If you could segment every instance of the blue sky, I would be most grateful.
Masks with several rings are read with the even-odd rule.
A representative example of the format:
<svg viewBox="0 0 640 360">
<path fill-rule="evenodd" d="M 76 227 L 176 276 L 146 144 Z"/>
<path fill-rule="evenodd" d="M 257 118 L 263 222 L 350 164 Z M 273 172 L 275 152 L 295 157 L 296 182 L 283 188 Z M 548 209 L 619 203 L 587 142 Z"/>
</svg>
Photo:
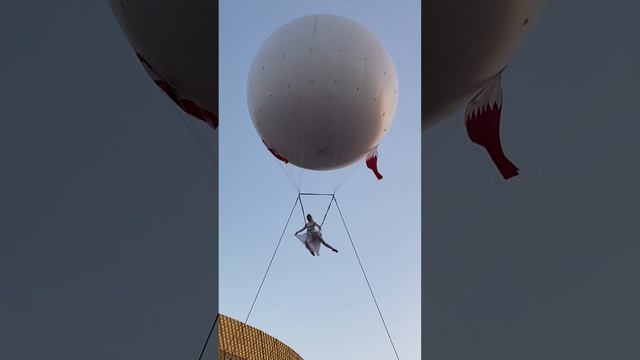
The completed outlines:
<svg viewBox="0 0 640 360">
<path fill-rule="evenodd" d="M 379 166 L 385 178 L 379 183 L 362 163 L 346 172 L 352 174 L 337 196 L 402 359 L 420 359 L 420 130 L 419 107 L 420 68 L 419 1 L 381 1 L 374 3 L 363 1 L 225 1 L 220 4 L 220 230 L 220 311 L 236 318 L 244 319 L 296 196 L 296 191 L 271 155 L 266 151 L 252 125 L 246 104 L 246 82 L 250 65 L 257 50 L 270 34 L 288 21 L 307 14 L 328 13 L 345 16 L 361 23 L 379 36 L 395 62 L 400 85 L 399 102 L 393 127 L 381 143 Z M 312 258 L 292 235 L 304 224 L 299 208 L 294 215 L 249 323 L 281 339 L 307 359 L 344 359 L 349 358 L 386 359 L 394 357 L 337 212 L 331 210 L 324 227 L 325 240 L 340 250 L 338 256 L 323 250 L 319 258 Z M 304 172 L 302 191 L 331 192 L 334 175 Z M 320 218 L 329 199 L 305 199 L 305 209 Z"/>
</svg>

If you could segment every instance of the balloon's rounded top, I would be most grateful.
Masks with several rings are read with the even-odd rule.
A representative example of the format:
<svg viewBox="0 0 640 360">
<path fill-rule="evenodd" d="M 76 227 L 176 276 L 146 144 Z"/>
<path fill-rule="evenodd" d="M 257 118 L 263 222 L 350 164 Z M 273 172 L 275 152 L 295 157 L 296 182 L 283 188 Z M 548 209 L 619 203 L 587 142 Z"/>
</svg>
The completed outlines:
<svg viewBox="0 0 640 360">
<path fill-rule="evenodd" d="M 395 69 L 391 58 L 376 35 L 355 21 L 337 15 L 310 15 L 293 20 L 275 31 L 259 49 L 251 66 L 247 87 L 248 105 L 255 128 L 269 150 L 281 159 L 303 168 L 315 170 L 327 170 L 340 168 L 351 164 L 375 148 L 391 125 L 396 110 L 398 91 L 398 82 Z"/>
</svg>

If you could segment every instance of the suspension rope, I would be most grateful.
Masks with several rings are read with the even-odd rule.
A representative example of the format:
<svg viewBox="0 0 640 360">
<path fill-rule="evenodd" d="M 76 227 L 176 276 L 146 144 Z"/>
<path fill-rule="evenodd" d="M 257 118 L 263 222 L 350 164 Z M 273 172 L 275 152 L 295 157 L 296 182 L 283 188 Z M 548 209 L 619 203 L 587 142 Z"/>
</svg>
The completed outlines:
<svg viewBox="0 0 640 360">
<path fill-rule="evenodd" d="M 334 194 L 304 193 L 299 193 L 295 201 L 270 260 L 257 291 L 250 308 L 244 321 L 244 325 L 247 325 L 251 314 L 267 277 L 288 226 L 299 201 L 304 216 L 304 208 L 301 197 L 305 195 L 310 196 L 331 196 L 331 200 L 322 220 L 323 225 L 333 202 L 335 203 L 344 227 L 368 288 L 384 328 L 391 346 L 394 352 L 396 359 L 400 360 L 400 358 L 383 315 L 364 267 L 342 212 Z M 237 334 L 237 328 L 233 335 L 232 341 L 234 341 Z M 243 333 L 246 326 L 241 328 L 240 332 Z M 207 341 L 208 342 L 213 330 L 213 326 Z"/>
<path fill-rule="evenodd" d="M 343 173 L 341 177 L 336 176 L 336 178 L 333 189 L 334 194 L 338 192 L 356 172 L 356 171 L 362 167 L 364 163 L 363 161 L 359 161 L 357 165 L 351 166 L 351 169 L 339 170 L 336 171 L 339 173 Z M 342 178 L 342 180 L 339 179 Z"/>
<path fill-rule="evenodd" d="M 298 196 L 298 199 L 300 203 L 302 214 L 303 219 L 303 223 L 307 224 L 306 223 L 306 219 L 304 206 L 302 202 L 301 195 L 300 193 Z"/>
<path fill-rule="evenodd" d="M 244 321 L 244 325 L 247 325 L 251 314 L 257 300 L 262 289 L 273 262 L 289 224 L 292 217 L 294 211 L 301 198 L 297 197 L 291 210 L 285 225 L 272 255 L 266 270 L 264 274 L 258 289 L 255 295 L 251 306 L 248 312 Z M 233 334 L 231 341 L 233 343 L 235 340 L 238 331 L 237 327 Z M 246 326 L 240 328 L 240 333 L 242 334 Z"/>
<path fill-rule="evenodd" d="M 386 332 L 389 340 L 394 352 L 397 359 L 400 359 L 397 351 L 387 326 L 381 310 L 378 304 L 377 300 L 375 296 L 363 265 L 356 248 L 342 213 L 337 201 L 335 197 L 331 200 L 336 203 L 336 208 L 337 208 L 343 223 L 345 229 L 359 264 L 363 274 L 373 300 Z"/>
<path fill-rule="evenodd" d="M 207 145 L 211 145 L 197 128 L 195 124 L 192 123 L 190 118 L 185 117 L 174 103 L 170 101 L 170 104 L 180 119 L 179 122 L 183 124 L 189 131 L 192 136 L 196 141 L 208 159 L 210 164 L 214 167 L 217 167 L 216 162 Z M 202 360 L 213 333 L 216 325 L 218 322 L 220 314 L 218 312 L 211 326 L 210 330 L 204 343 L 200 354 L 198 358 L 200 360 Z"/>
<path fill-rule="evenodd" d="M 324 216 L 320 225 L 322 227 L 327 217 L 329 211 L 334 200 L 335 196 L 336 195 L 331 195 L 331 199 L 328 206 L 326 211 L 325 212 Z"/>
<path fill-rule="evenodd" d="M 244 323 L 246 325 L 260 293 L 271 267 L 273 262 L 289 224 L 294 211 L 300 199 L 298 197 L 295 202 L 292 208 L 286 223 L 283 229 L 274 251 L 267 268 L 264 274 L 259 287 L 253 300 L 252 304 L 246 317 Z"/>
<path fill-rule="evenodd" d="M 216 161 L 207 146 L 207 142 L 202 134 L 196 126 L 196 125 L 192 123 L 190 118 L 184 116 L 175 103 L 171 102 L 170 104 L 176 112 L 178 116 L 182 121 L 178 121 L 181 123 L 188 129 L 192 136 L 196 141 L 207 157 L 212 166 L 216 167 Z"/>
<path fill-rule="evenodd" d="M 301 183 L 301 178 L 298 184 L 297 185 L 293 176 L 289 174 L 285 168 L 285 166 L 280 160 L 275 158 L 276 157 L 272 157 L 285 176 L 289 181 L 293 188 L 298 192 L 300 191 Z"/>
<path fill-rule="evenodd" d="M 197 359 L 202 360 L 204 354 L 211 337 L 214 330 L 216 324 L 217 324 L 219 317 L 219 315 L 221 314 L 217 313 L 215 318 L 208 335 L 205 341 L 199 357 L 200 358 Z"/>
<path fill-rule="evenodd" d="M 330 196 L 332 199 L 331 199 L 327 208 L 324 214 L 322 221 L 320 225 L 322 227 L 327 217 L 329 211 L 333 202 L 333 199 L 335 197 L 335 193 L 331 194 L 317 193 L 298 193 L 298 198 L 300 202 L 303 218 L 304 223 L 306 224 L 306 219 L 305 214 L 306 214 L 302 200 L 301 196 Z"/>
</svg>

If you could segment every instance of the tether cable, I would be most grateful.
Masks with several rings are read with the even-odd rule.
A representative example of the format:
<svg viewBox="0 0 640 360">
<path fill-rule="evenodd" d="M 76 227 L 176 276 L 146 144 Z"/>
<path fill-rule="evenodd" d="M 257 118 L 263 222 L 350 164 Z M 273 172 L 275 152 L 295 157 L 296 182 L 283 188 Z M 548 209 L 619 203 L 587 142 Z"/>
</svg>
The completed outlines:
<svg viewBox="0 0 640 360">
<path fill-rule="evenodd" d="M 245 319 L 244 324 L 246 325 L 260 293 L 271 267 L 278 250 L 280 246 L 285 233 L 287 229 L 296 206 L 299 202 L 299 198 L 297 198 L 292 208 L 286 223 L 283 229 L 275 249 L 272 255 L 267 268 L 264 274 L 259 287 L 254 298 L 251 306 Z"/>
<path fill-rule="evenodd" d="M 386 332 L 389 340 L 397 359 L 400 359 L 393 341 L 387 326 L 381 310 L 375 296 L 363 265 L 356 248 L 342 213 L 337 201 L 337 199 L 333 196 L 333 202 L 335 202 L 347 234 L 357 259 L 363 274 L 373 300 Z"/>
<path fill-rule="evenodd" d="M 215 328 L 216 323 L 217 324 L 219 317 L 219 312 L 216 316 L 212 325 L 209 333 L 205 341 L 199 357 L 200 358 L 197 359 L 202 360 L 204 354 L 211 337 Z"/>
</svg>

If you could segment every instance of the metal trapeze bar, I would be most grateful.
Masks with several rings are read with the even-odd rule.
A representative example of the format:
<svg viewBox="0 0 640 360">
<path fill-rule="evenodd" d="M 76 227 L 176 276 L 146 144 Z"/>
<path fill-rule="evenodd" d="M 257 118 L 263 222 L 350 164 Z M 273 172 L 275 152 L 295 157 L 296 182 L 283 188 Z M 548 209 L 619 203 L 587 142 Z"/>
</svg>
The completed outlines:
<svg viewBox="0 0 640 360">
<path fill-rule="evenodd" d="M 297 195 L 302 196 L 333 196 L 336 194 L 324 193 L 300 193 Z"/>
</svg>

